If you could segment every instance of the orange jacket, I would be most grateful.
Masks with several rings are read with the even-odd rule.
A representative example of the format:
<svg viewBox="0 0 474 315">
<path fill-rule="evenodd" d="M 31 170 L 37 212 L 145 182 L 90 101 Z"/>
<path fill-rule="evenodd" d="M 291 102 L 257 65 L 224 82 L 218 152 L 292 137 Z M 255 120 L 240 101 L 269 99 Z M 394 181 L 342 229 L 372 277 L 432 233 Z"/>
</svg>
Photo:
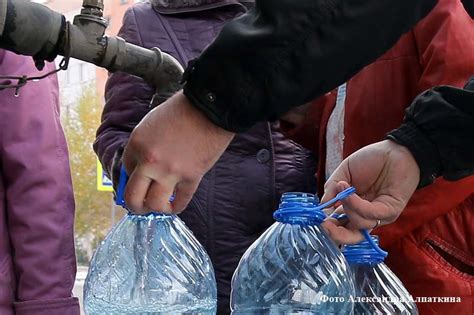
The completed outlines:
<svg viewBox="0 0 474 315">
<path fill-rule="evenodd" d="M 361 71 L 348 82 L 345 101 L 343 158 L 364 146 L 382 140 L 387 132 L 399 126 L 403 119 L 405 109 L 418 94 L 435 85 L 450 85 L 462 87 L 474 72 L 474 22 L 467 13 L 459 0 L 440 0 L 435 9 L 409 32 L 403 36 L 391 50 Z M 416 192 L 400 217 L 395 223 L 376 229 L 374 233 L 380 235 L 382 244 L 389 252 L 388 264 L 403 281 L 412 295 L 421 297 L 440 296 L 461 297 L 461 303 L 418 303 L 421 314 L 474 314 L 472 297 L 474 293 L 474 175 L 459 181 L 451 183 L 440 178 L 433 184 Z M 327 123 L 335 105 L 337 91 L 333 91 L 314 101 L 309 114 L 303 125 L 290 133 L 292 137 L 315 151 L 319 158 L 318 187 L 321 193 L 325 180 Z"/>
</svg>

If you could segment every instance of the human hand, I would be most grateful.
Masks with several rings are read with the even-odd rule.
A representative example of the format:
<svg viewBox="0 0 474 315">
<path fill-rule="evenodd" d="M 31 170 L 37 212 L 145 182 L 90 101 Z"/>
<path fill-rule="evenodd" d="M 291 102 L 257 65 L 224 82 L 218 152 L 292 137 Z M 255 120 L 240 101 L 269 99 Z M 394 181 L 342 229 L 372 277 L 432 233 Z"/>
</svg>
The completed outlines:
<svg viewBox="0 0 474 315">
<path fill-rule="evenodd" d="M 202 114 L 198 109 L 194 108 L 187 98 L 179 92 L 146 115 L 132 133 L 123 155 L 123 163 L 130 177 L 125 190 L 125 200 L 129 209 L 138 214 L 144 214 L 154 210 L 166 213 L 179 213 L 187 206 L 198 186 L 203 176 L 215 163 L 224 151 L 232 139 L 234 134 L 215 125 Z M 170 204 L 169 199 L 174 192 L 175 200 Z"/>
<path fill-rule="evenodd" d="M 394 222 L 402 212 L 419 183 L 420 175 L 417 163 L 407 148 L 389 140 L 385 140 L 365 147 L 355 152 L 343 161 L 326 182 L 324 196 L 320 202 L 324 202 L 336 196 L 336 194 L 352 185 L 357 189 L 357 193 L 350 196 L 342 201 L 335 212 L 347 214 L 348 220 L 341 222 L 334 219 L 327 220 L 322 224 L 335 242 L 342 244 L 351 244 L 359 242 L 363 239 L 360 229 L 371 229 Z"/>
</svg>

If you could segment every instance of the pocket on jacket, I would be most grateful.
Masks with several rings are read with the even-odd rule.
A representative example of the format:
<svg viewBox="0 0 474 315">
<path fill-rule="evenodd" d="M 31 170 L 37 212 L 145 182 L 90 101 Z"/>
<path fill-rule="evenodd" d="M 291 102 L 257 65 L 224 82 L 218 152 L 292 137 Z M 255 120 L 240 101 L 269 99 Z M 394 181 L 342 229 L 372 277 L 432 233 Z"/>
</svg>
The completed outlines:
<svg viewBox="0 0 474 315">
<path fill-rule="evenodd" d="M 449 272 L 470 281 L 474 281 L 474 257 L 471 255 L 459 249 L 455 246 L 435 236 L 429 236 L 425 241 L 425 248 L 428 252 L 428 254 L 436 263 Z"/>
</svg>

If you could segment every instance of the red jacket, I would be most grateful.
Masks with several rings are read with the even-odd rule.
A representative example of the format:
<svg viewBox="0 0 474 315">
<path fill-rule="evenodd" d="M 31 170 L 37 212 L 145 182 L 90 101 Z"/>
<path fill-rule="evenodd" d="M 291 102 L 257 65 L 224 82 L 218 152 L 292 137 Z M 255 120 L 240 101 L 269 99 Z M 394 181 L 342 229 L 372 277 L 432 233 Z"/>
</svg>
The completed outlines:
<svg viewBox="0 0 474 315">
<path fill-rule="evenodd" d="M 461 87 L 474 72 L 474 22 L 466 12 L 459 0 L 440 0 L 436 8 L 411 31 L 403 36 L 392 49 L 372 64 L 366 67 L 348 82 L 345 102 L 343 158 L 364 146 L 382 140 L 387 132 L 399 126 L 402 121 L 405 109 L 417 94 L 435 85 L 452 85 Z M 461 303 L 417 303 L 421 314 L 474 314 L 473 304 L 474 286 L 474 176 L 455 182 L 450 182 L 440 179 L 433 184 L 415 193 L 403 213 L 395 223 L 376 229 L 374 233 L 380 235 L 382 244 L 389 252 L 387 263 L 402 280 L 413 296 L 424 297 L 452 296 L 461 298 Z M 335 106 L 337 91 L 333 91 L 315 101 L 303 126 L 293 132 L 293 138 L 314 150 L 319 158 L 318 175 L 319 189 L 322 193 L 325 179 L 326 155 L 326 135 L 328 120 Z"/>
</svg>

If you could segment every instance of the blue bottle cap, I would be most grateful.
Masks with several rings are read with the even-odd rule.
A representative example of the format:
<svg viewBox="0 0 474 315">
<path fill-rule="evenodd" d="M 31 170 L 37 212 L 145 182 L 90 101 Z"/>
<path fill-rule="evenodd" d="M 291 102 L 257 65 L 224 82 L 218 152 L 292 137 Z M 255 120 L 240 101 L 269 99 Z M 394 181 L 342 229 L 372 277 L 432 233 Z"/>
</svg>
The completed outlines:
<svg viewBox="0 0 474 315">
<path fill-rule="evenodd" d="M 290 192 L 282 195 L 281 201 L 278 210 L 275 211 L 273 216 L 278 222 L 291 224 L 306 225 L 317 225 L 324 221 L 326 215 L 322 211 L 317 209 L 318 201 L 317 197 L 314 194 L 298 192 Z"/>
<path fill-rule="evenodd" d="M 281 201 L 278 210 L 274 212 L 274 219 L 280 222 L 293 224 L 308 225 L 320 224 L 327 218 L 323 210 L 335 203 L 347 197 L 356 191 L 354 187 L 350 187 L 336 195 L 336 197 L 322 204 L 318 204 L 319 200 L 315 194 L 298 192 L 289 192 L 282 195 Z"/>
<path fill-rule="evenodd" d="M 384 251 L 379 247 L 379 243 L 378 236 L 371 235 L 365 230 L 360 230 L 364 235 L 366 239 L 356 244 L 350 245 L 345 245 L 342 250 L 342 252 L 349 264 L 365 264 L 370 265 L 377 264 L 383 262 L 386 257 L 388 253 Z"/>
</svg>

